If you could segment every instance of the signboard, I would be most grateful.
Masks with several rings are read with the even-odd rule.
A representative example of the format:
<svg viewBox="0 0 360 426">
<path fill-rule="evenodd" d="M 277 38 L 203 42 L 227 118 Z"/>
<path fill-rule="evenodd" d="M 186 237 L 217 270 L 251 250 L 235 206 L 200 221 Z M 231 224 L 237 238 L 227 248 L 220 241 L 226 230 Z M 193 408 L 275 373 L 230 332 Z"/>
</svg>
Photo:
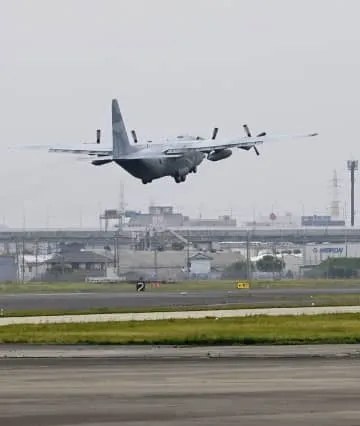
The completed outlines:
<svg viewBox="0 0 360 426">
<path fill-rule="evenodd" d="M 250 287 L 250 283 L 248 282 L 238 281 L 236 285 L 237 289 L 249 289 Z"/>
<path fill-rule="evenodd" d="M 301 218 L 301 222 L 302 226 L 317 226 L 321 227 L 336 226 L 345 226 L 345 221 L 343 220 L 332 220 L 331 216 L 322 216 L 315 215 L 311 216 L 302 216 Z"/>
<path fill-rule="evenodd" d="M 105 218 L 108 219 L 118 219 L 119 217 L 119 212 L 117 210 L 111 209 L 113 210 L 105 210 L 104 215 Z"/>
<path fill-rule="evenodd" d="M 138 281 L 136 285 L 136 290 L 137 292 L 141 292 L 145 291 L 145 282 L 141 281 Z"/>
<path fill-rule="evenodd" d="M 344 247 L 322 247 L 320 248 L 314 247 L 313 250 L 314 253 L 325 254 L 336 254 L 340 255 L 343 253 L 344 249 Z"/>
</svg>

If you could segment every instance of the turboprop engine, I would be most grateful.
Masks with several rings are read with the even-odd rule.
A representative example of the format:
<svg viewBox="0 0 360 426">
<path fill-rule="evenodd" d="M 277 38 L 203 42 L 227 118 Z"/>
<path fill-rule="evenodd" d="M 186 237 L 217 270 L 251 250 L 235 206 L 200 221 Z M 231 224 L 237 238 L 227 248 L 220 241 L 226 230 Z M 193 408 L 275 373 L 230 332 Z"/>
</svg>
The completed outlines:
<svg viewBox="0 0 360 426">
<path fill-rule="evenodd" d="M 223 150 L 214 151 L 209 154 L 207 158 L 208 160 L 213 161 L 217 161 L 230 157 L 232 154 L 232 150 L 230 149 L 221 149 Z"/>
</svg>

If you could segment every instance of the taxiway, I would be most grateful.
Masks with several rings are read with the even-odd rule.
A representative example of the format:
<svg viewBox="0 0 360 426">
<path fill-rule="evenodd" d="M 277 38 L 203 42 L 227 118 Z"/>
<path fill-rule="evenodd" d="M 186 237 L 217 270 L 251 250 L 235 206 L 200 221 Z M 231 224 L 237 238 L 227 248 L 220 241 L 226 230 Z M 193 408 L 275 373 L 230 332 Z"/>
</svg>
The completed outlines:
<svg viewBox="0 0 360 426">
<path fill-rule="evenodd" d="M 45 311 L 50 310 L 85 310 L 99 308 L 109 308 L 118 309 L 174 307 L 191 306 L 206 306 L 227 305 L 231 304 L 261 306 L 273 304 L 277 305 L 302 302 L 311 296 L 324 294 L 331 295 L 360 294 L 360 287 L 345 288 L 339 287 L 331 288 L 283 288 L 263 289 L 214 291 L 168 292 L 149 291 L 137 294 L 134 287 L 134 293 L 116 292 L 72 293 L 56 293 L 48 294 L 44 293 L 32 294 L 0 294 L 0 309 L 9 310 Z"/>
</svg>

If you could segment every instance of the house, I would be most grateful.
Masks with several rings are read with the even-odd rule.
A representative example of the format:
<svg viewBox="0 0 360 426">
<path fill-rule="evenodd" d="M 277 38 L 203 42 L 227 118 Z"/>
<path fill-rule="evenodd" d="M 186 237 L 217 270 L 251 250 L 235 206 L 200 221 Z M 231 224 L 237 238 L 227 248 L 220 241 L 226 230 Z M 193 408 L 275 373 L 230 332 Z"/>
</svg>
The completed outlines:
<svg viewBox="0 0 360 426">
<path fill-rule="evenodd" d="M 190 274 L 193 275 L 199 276 L 200 275 L 208 275 L 211 271 L 211 263 L 213 259 L 213 258 L 204 253 L 199 252 L 189 258 L 190 266 Z"/>
<path fill-rule="evenodd" d="M 55 255 L 50 259 L 46 261 L 47 265 L 52 269 L 57 268 L 68 271 L 70 270 L 75 271 L 82 271 L 105 272 L 109 266 L 113 265 L 113 259 L 104 255 L 99 254 L 91 251 L 82 250 L 78 251 L 72 251 L 59 253 Z"/>
</svg>

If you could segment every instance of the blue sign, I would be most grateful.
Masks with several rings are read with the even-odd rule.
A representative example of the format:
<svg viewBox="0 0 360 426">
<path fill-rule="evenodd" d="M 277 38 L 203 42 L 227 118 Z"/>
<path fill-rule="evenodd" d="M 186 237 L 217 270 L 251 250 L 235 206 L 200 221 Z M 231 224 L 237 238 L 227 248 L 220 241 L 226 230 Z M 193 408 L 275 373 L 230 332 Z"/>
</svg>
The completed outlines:
<svg viewBox="0 0 360 426">
<path fill-rule="evenodd" d="M 301 219 L 302 226 L 319 226 L 323 227 L 334 226 L 345 226 L 345 221 L 343 220 L 332 220 L 331 216 L 320 216 L 314 215 L 312 216 L 302 216 Z"/>
<path fill-rule="evenodd" d="M 342 254 L 344 249 L 343 247 L 323 247 L 318 250 L 318 248 L 314 248 L 313 251 L 315 253 L 320 252 L 320 254 Z"/>
</svg>

